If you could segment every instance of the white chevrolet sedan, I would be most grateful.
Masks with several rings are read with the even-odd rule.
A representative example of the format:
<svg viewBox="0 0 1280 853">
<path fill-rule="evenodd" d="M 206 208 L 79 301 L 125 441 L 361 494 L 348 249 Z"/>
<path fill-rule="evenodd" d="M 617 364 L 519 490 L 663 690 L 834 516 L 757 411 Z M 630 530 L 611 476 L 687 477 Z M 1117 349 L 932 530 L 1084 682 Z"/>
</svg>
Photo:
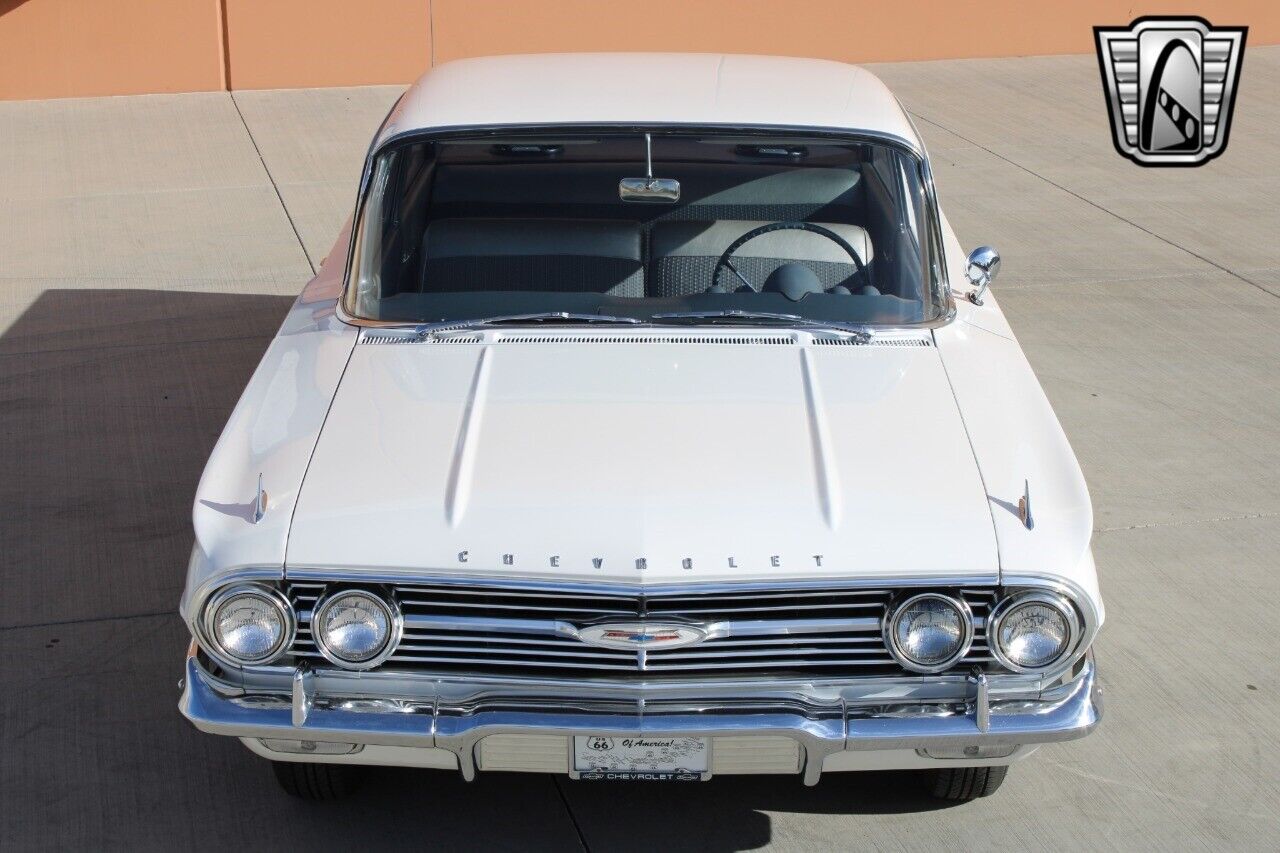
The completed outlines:
<svg viewBox="0 0 1280 853">
<path fill-rule="evenodd" d="M 201 731 L 236 737 L 272 765 L 290 794 L 326 799 L 348 789 L 363 765 L 400 765 L 476 774 L 507 771 L 565 774 L 580 780 L 699 781 L 732 774 L 794 774 L 815 785 L 826 772 L 916 769 L 934 795 L 958 801 L 990 794 L 1038 744 L 1086 736 L 1102 716 L 1091 646 L 1104 619 L 1090 543 L 1091 505 L 1077 461 L 989 286 L 1000 264 L 988 246 L 966 256 L 938 206 L 924 145 L 898 100 L 867 70 L 832 62 L 747 56 L 622 54 L 506 57 L 451 62 L 426 74 L 395 105 L 371 143 L 352 221 L 284 321 L 214 448 L 194 500 L 194 545 L 181 611 L 191 631 L 180 710 Z"/>
</svg>

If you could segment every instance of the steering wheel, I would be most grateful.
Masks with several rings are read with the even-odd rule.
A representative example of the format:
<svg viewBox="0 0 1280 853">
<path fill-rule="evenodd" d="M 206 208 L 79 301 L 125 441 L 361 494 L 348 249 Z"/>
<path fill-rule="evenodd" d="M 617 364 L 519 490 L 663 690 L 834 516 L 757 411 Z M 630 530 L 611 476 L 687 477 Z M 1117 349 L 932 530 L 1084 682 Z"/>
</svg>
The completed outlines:
<svg viewBox="0 0 1280 853">
<path fill-rule="evenodd" d="M 718 260 L 713 272 L 710 292 L 721 292 L 719 285 L 722 270 L 727 268 L 745 285 L 755 291 L 757 290 L 732 263 L 732 256 L 738 249 L 751 240 L 768 233 L 786 230 L 798 230 L 807 231 L 824 237 L 834 242 L 844 250 L 854 262 L 856 274 L 860 276 L 865 284 L 869 283 L 865 265 L 855 250 L 844 238 L 827 228 L 812 223 L 800 221 L 784 221 L 764 225 L 754 228 L 737 238 L 724 252 Z"/>
</svg>

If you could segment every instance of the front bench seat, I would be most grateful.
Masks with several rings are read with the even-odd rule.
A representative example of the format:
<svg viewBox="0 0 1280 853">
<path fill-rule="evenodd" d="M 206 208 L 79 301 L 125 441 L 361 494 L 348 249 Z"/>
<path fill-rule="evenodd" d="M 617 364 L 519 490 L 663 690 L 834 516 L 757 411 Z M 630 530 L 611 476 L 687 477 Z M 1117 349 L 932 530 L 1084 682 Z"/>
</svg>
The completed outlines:
<svg viewBox="0 0 1280 853">
<path fill-rule="evenodd" d="M 543 291 L 554 292 L 590 292 L 628 297 L 642 297 L 644 293 L 641 229 L 638 223 L 616 220 L 532 219 L 479 219 L 441 219 L 428 224 L 423 238 L 421 292 Z"/>
<path fill-rule="evenodd" d="M 674 297 L 705 292 L 711 285 L 715 266 L 723 251 L 742 235 L 755 228 L 770 223 L 763 221 L 721 220 L 717 221 L 673 221 L 656 223 L 652 226 L 647 294 L 653 297 Z M 856 291 L 867 282 L 857 276 L 857 267 L 842 248 L 831 240 L 811 232 L 788 230 L 765 234 L 748 242 L 735 253 L 735 265 L 758 291 L 772 271 L 789 262 L 799 261 L 814 270 L 825 290 L 842 284 Z M 866 230 L 856 225 L 815 222 L 841 236 L 855 249 L 864 265 L 870 266 L 873 257 L 871 241 Z M 723 275 L 731 287 L 738 280 L 727 270 Z"/>
</svg>

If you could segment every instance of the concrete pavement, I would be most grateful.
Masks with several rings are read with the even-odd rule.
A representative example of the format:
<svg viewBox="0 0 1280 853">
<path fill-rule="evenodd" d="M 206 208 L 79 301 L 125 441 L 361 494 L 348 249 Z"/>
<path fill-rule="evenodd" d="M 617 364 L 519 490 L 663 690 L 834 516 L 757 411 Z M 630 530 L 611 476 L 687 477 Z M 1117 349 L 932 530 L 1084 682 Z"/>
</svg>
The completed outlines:
<svg viewBox="0 0 1280 853">
<path fill-rule="evenodd" d="M 1077 450 L 1093 493 L 1108 623 L 1097 646 L 1109 713 L 1096 736 L 1044 750 L 1014 771 L 997 797 L 950 809 L 918 797 L 905 776 L 831 776 L 812 791 L 789 779 L 723 779 L 692 788 L 598 787 L 549 778 L 493 775 L 467 786 L 449 774 L 387 770 L 351 801 L 321 808 L 279 794 L 265 765 L 234 742 L 196 734 L 175 711 L 184 629 L 175 612 L 189 546 L 190 500 L 204 460 L 271 333 L 348 215 L 367 139 L 399 90 L 389 88 L 225 93 L 0 104 L 0 591 L 0 845 L 6 849 L 339 847 L 648 850 L 1035 848 L 1275 849 L 1280 841 L 1280 638 L 1273 629 L 1280 541 L 1280 398 L 1275 379 L 1280 343 L 1280 47 L 1248 50 L 1228 153 L 1202 169 L 1142 170 L 1114 153 L 1093 56 L 900 64 L 874 68 L 911 108 L 930 146 L 942 201 L 965 246 L 993 243 L 1006 257 L 996 292 Z"/>
</svg>

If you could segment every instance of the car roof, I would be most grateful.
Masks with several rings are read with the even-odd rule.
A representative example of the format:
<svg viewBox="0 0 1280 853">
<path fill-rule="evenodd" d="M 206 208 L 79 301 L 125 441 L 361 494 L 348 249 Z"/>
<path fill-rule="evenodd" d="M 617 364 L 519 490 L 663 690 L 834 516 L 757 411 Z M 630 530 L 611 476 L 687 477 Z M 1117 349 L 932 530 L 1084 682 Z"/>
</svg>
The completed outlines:
<svg viewBox="0 0 1280 853">
<path fill-rule="evenodd" d="M 375 141 L 375 147 L 396 136 L 415 131 L 504 126 L 681 124 L 856 131 L 896 137 L 919 151 L 924 149 L 900 104 L 877 77 L 859 66 L 819 59 L 723 54 L 639 53 L 580 53 L 519 55 L 465 59 L 444 63 L 427 72 L 405 92 Z"/>
</svg>

